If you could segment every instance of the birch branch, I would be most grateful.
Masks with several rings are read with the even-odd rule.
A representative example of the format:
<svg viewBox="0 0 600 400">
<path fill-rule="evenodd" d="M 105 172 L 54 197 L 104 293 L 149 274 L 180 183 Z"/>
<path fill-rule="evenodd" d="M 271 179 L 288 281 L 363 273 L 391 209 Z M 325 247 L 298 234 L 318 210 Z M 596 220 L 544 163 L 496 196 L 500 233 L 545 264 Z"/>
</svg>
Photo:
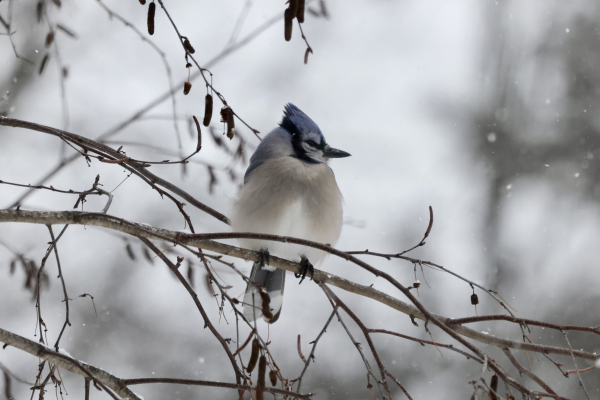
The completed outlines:
<svg viewBox="0 0 600 400">
<path fill-rule="evenodd" d="M 128 398 L 134 400 L 141 400 L 139 396 L 129 389 L 128 389 L 123 380 L 105 371 L 88 364 L 78 361 L 41 344 L 0 328 L 0 341 L 11 346 L 43 359 L 57 366 L 89 379 L 91 377 L 112 390 L 122 398 Z"/>
<path fill-rule="evenodd" d="M 0 210 L 0 222 L 16 222 L 48 225 L 57 224 L 89 225 L 102 227 L 138 237 L 161 240 L 178 244 L 186 234 L 128 221 L 117 217 L 99 213 L 88 213 L 75 211 L 49 212 L 17 210 Z M 571 353 L 570 349 L 515 341 L 480 332 L 464 326 L 455 324 L 454 319 L 435 314 L 431 314 L 442 322 L 449 325 L 456 333 L 482 343 L 491 345 L 501 348 L 508 348 L 547 354 L 555 354 L 568 356 L 573 355 L 578 358 L 594 361 L 598 359 L 598 355 L 583 351 L 575 350 Z M 355 294 L 370 298 L 417 319 L 427 320 L 421 311 L 414 306 L 369 286 L 361 285 L 338 276 L 316 269 L 312 279 Z M 192 239 L 184 241 L 187 245 L 241 259 L 258 262 L 261 256 L 258 252 L 220 243 L 212 240 Z M 278 268 L 297 273 L 301 272 L 301 267 L 299 263 L 276 257 L 270 256 L 270 265 Z M 229 237 L 234 238 L 235 234 L 225 234 Z M 305 241 L 320 246 L 324 246 L 314 242 Z"/>
<path fill-rule="evenodd" d="M 91 375 L 94 378 L 101 384 L 111 389 L 122 398 L 126 398 L 132 400 L 142 400 L 142 398 L 126 386 L 130 385 L 157 383 L 166 383 L 214 387 L 226 388 L 240 390 L 256 391 L 255 387 L 240 384 L 199 380 L 190 380 L 166 378 L 121 379 L 103 370 L 86 363 L 76 360 L 64 354 L 55 351 L 50 348 L 36 342 L 0 328 L 0 341 L 6 344 L 24 351 L 35 356 L 43 359 L 61 368 L 68 370 L 85 378 L 89 379 Z M 276 388 L 264 388 L 267 392 L 284 395 L 300 399 L 310 399 L 315 394 L 300 394 Z M 86 374 L 86 369 L 90 375 Z"/>
</svg>

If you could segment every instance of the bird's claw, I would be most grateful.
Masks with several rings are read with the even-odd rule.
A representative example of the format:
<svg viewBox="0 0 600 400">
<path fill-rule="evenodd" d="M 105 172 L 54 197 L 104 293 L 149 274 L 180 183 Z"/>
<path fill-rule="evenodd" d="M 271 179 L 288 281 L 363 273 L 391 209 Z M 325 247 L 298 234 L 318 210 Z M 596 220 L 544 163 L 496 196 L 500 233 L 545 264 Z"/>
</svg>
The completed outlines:
<svg viewBox="0 0 600 400">
<path fill-rule="evenodd" d="M 260 268 L 264 267 L 265 265 L 269 265 L 270 261 L 270 254 L 267 248 L 258 251 L 259 257 L 258 263 L 259 263 Z"/>
<path fill-rule="evenodd" d="M 308 272 L 310 272 L 310 279 L 313 280 L 312 276 L 314 275 L 314 267 L 310 262 L 304 255 L 303 257 L 302 255 L 300 265 L 301 263 L 301 271 L 300 273 L 296 273 L 294 274 L 296 278 L 300 278 L 300 280 L 299 284 L 301 284 L 305 278 Z"/>
</svg>

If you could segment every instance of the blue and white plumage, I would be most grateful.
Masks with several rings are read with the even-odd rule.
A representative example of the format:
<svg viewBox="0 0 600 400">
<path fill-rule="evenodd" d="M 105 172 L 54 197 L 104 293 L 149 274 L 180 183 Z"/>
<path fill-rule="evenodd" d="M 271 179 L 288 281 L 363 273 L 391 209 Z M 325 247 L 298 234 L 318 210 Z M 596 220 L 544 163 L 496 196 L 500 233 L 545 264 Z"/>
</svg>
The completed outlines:
<svg viewBox="0 0 600 400">
<path fill-rule="evenodd" d="M 244 180 L 244 185 L 237 196 L 231 216 L 232 226 L 236 232 L 253 232 L 295 237 L 335 245 L 340 235 L 342 224 L 342 197 L 332 170 L 327 164 L 328 159 L 346 157 L 351 154 L 330 147 L 318 126 L 305 114 L 292 104 L 287 104 L 281 124 L 264 138 L 251 158 Z M 267 322 L 273 323 L 278 319 L 281 310 L 285 280 L 285 271 L 255 262 L 251 275 L 252 281 L 265 288 L 271 300 L 270 305 L 274 318 Z M 307 259 L 311 264 L 315 264 L 327 254 L 323 251 L 299 245 L 250 239 L 240 239 L 239 243 L 243 247 L 255 250 L 267 250 L 270 254 L 293 260 Z M 249 284 L 244 299 L 244 315 L 251 320 L 262 316 L 261 301 L 256 284 Z"/>
</svg>

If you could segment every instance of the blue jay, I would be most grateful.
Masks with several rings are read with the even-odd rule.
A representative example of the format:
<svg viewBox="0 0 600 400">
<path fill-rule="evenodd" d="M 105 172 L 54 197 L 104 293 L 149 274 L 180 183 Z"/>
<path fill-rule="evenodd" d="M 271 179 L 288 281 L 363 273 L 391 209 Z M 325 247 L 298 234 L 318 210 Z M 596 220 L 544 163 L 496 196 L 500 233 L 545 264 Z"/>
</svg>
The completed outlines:
<svg viewBox="0 0 600 400">
<path fill-rule="evenodd" d="M 290 236 L 334 245 L 340 236 L 342 224 L 342 206 L 343 198 L 331 169 L 327 164 L 328 159 L 348 157 L 349 153 L 330 147 L 316 123 L 293 104 L 289 103 L 285 107 L 284 116 L 280 124 L 263 139 L 252 156 L 244 178 L 244 185 L 240 191 L 234 204 L 231 216 L 232 227 L 237 232 L 249 232 Z M 268 323 L 274 323 L 279 318 L 282 306 L 286 271 L 268 266 L 269 253 L 292 260 L 300 259 L 303 269 L 302 279 L 326 253 L 318 249 L 292 244 L 251 239 L 240 239 L 239 243 L 242 247 L 262 252 L 262 261 L 254 263 L 250 278 L 251 282 L 246 289 L 243 302 L 243 314 L 252 321 L 262 316 Z M 261 291 L 268 293 L 270 313 L 263 315 Z"/>
</svg>

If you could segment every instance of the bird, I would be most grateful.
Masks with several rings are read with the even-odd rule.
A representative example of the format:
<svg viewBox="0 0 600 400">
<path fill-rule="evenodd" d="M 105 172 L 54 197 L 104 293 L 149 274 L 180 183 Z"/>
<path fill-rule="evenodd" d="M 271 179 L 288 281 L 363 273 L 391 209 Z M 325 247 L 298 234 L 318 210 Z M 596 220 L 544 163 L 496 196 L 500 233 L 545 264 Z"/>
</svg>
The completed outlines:
<svg viewBox="0 0 600 400">
<path fill-rule="evenodd" d="M 272 130 L 260 143 L 251 157 L 244 178 L 244 183 L 233 203 L 231 218 L 231 224 L 234 231 L 289 236 L 331 245 L 335 244 L 340 237 L 343 220 L 343 198 L 332 170 L 328 164 L 328 159 L 349 157 L 350 153 L 330 147 L 318 125 L 295 105 L 289 103 L 284 106 L 284 114 L 279 126 Z M 279 319 L 282 307 L 286 271 L 268 265 L 270 254 L 295 261 L 299 261 L 303 267 L 300 284 L 308 271 L 314 271 L 313 266 L 328 254 L 319 249 L 288 243 L 251 239 L 237 239 L 241 247 L 258 251 L 262 258 L 253 265 L 242 305 L 244 316 L 251 322 L 261 317 L 271 325 Z"/>
</svg>

